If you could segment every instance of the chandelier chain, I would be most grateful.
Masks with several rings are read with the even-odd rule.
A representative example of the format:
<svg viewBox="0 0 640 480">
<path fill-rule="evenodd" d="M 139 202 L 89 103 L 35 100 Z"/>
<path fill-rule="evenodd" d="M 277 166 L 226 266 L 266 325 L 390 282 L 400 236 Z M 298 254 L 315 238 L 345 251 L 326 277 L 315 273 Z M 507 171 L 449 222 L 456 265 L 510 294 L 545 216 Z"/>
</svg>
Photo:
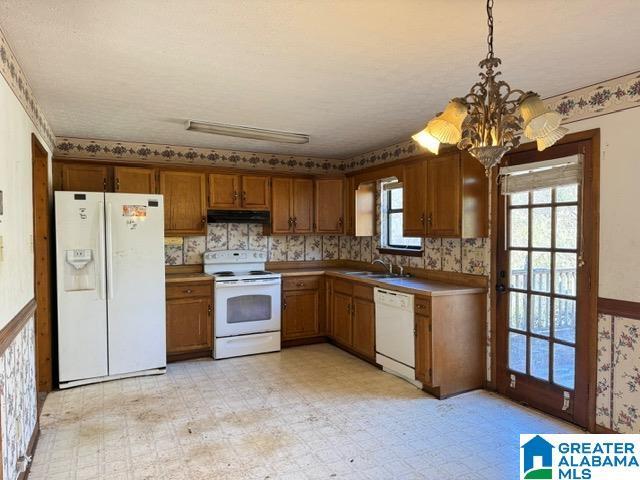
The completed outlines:
<svg viewBox="0 0 640 480">
<path fill-rule="evenodd" d="M 487 58 L 494 58 L 493 41 L 493 32 L 494 24 L 492 11 L 494 2 L 494 0 L 487 0 L 486 11 L 487 9 L 487 15 L 488 37 L 487 35 L 488 51 Z"/>
</svg>

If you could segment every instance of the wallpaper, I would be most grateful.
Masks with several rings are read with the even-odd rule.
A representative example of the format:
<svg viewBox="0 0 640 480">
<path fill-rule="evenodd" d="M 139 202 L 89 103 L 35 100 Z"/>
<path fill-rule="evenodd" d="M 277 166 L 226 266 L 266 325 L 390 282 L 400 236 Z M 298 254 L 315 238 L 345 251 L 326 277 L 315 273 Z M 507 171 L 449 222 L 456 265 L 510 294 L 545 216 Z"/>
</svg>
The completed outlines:
<svg viewBox="0 0 640 480">
<path fill-rule="evenodd" d="M 267 251 L 269 261 L 281 261 L 352 260 L 369 263 L 378 258 L 403 266 L 484 275 L 488 273 L 489 251 L 488 239 L 425 239 L 425 248 L 423 256 L 417 257 L 398 255 L 380 255 L 377 250 L 378 244 L 378 237 L 359 237 L 331 235 L 307 235 L 267 236 L 263 235 L 262 226 L 255 224 L 208 224 L 207 236 L 184 237 L 183 245 L 165 245 L 165 261 L 166 265 L 202 264 L 203 253 L 207 250 L 247 249 Z"/>
<path fill-rule="evenodd" d="M 54 147 L 56 140 L 52 130 L 43 114 L 39 105 L 24 74 L 1 29 L 0 32 L 0 73 L 5 79 L 15 95 L 22 105 L 43 138 L 48 144 L 50 148 Z"/>
<path fill-rule="evenodd" d="M 598 350 L 596 398 L 596 424 L 621 433 L 640 434 L 640 320 L 632 319 L 603 314 L 599 314 L 598 319 Z"/>
<path fill-rule="evenodd" d="M 15 480 L 20 473 L 16 469 L 16 461 L 26 452 L 36 424 L 37 406 L 35 379 L 35 341 L 34 322 L 33 317 L 17 336 L 0 358 L 0 410 L 2 429 L 2 447 L 4 480 Z"/>
<path fill-rule="evenodd" d="M 344 166 L 342 160 L 287 155 L 271 154 L 168 145 L 118 141 L 70 138 L 57 138 L 54 155 L 58 157 L 67 157 L 104 160 L 129 160 L 137 162 L 166 163 L 173 165 L 197 165 L 235 167 L 245 169 L 274 170 L 310 174 L 326 174 L 342 172 Z"/>
</svg>

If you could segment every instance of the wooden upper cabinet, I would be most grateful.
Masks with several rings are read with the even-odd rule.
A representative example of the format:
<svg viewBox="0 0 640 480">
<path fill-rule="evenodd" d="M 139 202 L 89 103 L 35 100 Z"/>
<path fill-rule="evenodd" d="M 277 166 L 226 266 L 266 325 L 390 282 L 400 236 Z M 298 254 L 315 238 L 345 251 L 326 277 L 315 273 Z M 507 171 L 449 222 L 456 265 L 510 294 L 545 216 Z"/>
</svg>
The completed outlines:
<svg viewBox="0 0 640 480">
<path fill-rule="evenodd" d="M 462 238 L 484 238 L 489 236 L 489 180 L 485 172 L 484 166 L 476 159 L 466 152 L 462 152 L 461 156 L 462 190 Z"/>
<path fill-rule="evenodd" d="M 160 171 L 160 193 L 164 195 L 165 219 L 165 233 L 178 235 L 191 234 L 201 234 L 206 233 L 206 217 L 207 213 L 206 196 L 206 181 L 204 173 L 181 171 Z"/>
<path fill-rule="evenodd" d="M 331 179 L 316 179 L 315 184 L 315 231 L 319 233 L 343 234 L 345 225 L 344 216 L 344 199 L 345 183 L 342 178 L 333 178 Z"/>
<path fill-rule="evenodd" d="M 208 178 L 209 182 L 209 193 L 208 198 L 209 207 L 213 209 L 232 209 L 240 207 L 240 176 L 231 174 L 209 174 Z"/>
<path fill-rule="evenodd" d="M 155 170 L 148 168 L 132 167 L 116 166 L 114 169 L 114 190 L 118 193 L 150 193 L 156 193 Z"/>
<path fill-rule="evenodd" d="M 274 177 L 272 180 L 272 195 L 271 218 L 271 234 L 284 234 L 291 233 L 293 229 L 292 198 L 293 186 L 291 178 Z"/>
<path fill-rule="evenodd" d="M 460 154 L 457 153 L 435 157 L 427 159 L 427 188 L 428 192 L 427 199 L 427 236 L 438 237 L 461 237 L 461 171 Z"/>
<path fill-rule="evenodd" d="M 293 184 L 292 209 L 293 215 L 293 233 L 313 233 L 313 200 L 314 184 L 312 179 L 305 179 L 297 178 L 292 180 Z"/>
<path fill-rule="evenodd" d="M 241 192 L 242 208 L 249 210 L 268 210 L 270 206 L 270 177 L 257 175 L 243 175 L 241 178 L 241 183 L 242 187 Z"/>
<path fill-rule="evenodd" d="M 209 208 L 216 209 L 232 209 L 265 210 L 269 209 L 270 189 L 270 177 L 258 175 L 211 174 L 208 177 L 209 183 Z"/>
<path fill-rule="evenodd" d="M 403 235 L 409 237 L 424 237 L 427 232 L 427 216 L 426 212 L 427 202 L 427 165 L 425 160 L 422 160 L 404 165 L 403 170 Z"/>
<path fill-rule="evenodd" d="M 64 163 L 61 167 L 62 190 L 69 191 L 101 192 L 110 190 L 109 166 L 105 165 L 79 164 L 70 164 Z"/>
</svg>

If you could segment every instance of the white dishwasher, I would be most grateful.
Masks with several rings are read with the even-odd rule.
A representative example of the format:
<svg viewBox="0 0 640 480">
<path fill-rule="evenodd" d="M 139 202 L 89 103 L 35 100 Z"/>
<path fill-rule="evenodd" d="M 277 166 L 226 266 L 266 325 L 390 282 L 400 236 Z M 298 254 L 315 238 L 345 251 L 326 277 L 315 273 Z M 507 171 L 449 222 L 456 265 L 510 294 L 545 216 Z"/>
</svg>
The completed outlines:
<svg viewBox="0 0 640 480">
<path fill-rule="evenodd" d="M 376 287 L 374 291 L 375 311 L 376 362 L 382 366 L 383 370 L 405 379 L 421 388 L 421 383 L 415 380 L 415 344 L 414 321 L 414 295 L 402 293 Z"/>
</svg>

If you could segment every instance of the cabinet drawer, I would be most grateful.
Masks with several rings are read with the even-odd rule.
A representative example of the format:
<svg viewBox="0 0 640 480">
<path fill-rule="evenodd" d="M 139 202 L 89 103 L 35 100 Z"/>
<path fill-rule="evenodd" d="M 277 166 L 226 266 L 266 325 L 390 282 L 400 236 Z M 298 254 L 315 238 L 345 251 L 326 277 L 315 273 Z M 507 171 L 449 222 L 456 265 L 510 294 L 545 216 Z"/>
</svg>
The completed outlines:
<svg viewBox="0 0 640 480">
<path fill-rule="evenodd" d="M 372 301 L 373 303 L 374 297 L 374 291 L 372 287 L 366 285 L 358 284 L 353 284 L 353 296 L 366 300 Z"/>
<path fill-rule="evenodd" d="M 335 292 L 339 292 L 343 293 L 347 295 L 352 295 L 353 289 L 353 283 L 349 281 L 340 279 L 333 279 L 333 289 Z"/>
<path fill-rule="evenodd" d="M 431 303 L 429 298 L 419 297 L 415 297 L 414 303 L 415 305 L 415 313 L 426 316 L 430 316 L 430 309 L 431 311 L 430 305 Z"/>
<path fill-rule="evenodd" d="M 212 296 L 212 289 L 210 284 L 198 283 L 186 283 L 182 284 L 175 284 L 167 285 L 166 290 L 166 299 L 202 297 L 208 297 Z"/>
<path fill-rule="evenodd" d="M 302 276 L 300 277 L 284 277 L 282 283 L 282 287 L 284 291 L 305 290 L 309 289 L 314 290 L 320 288 L 320 277 L 316 276 Z"/>
</svg>

